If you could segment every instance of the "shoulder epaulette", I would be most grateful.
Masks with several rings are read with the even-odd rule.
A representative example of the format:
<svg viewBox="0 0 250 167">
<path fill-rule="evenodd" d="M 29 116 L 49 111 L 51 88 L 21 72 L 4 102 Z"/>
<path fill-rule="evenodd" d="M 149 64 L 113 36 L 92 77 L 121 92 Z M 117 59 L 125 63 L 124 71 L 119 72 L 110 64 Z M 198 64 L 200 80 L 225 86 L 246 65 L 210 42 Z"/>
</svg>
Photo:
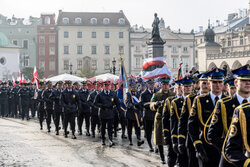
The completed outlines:
<svg viewBox="0 0 250 167">
<path fill-rule="evenodd" d="M 220 100 L 224 103 L 231 100 L 233 98 L 230 96 L 226 97 L 225 97 Z"/>
<path fill-rule="evenodd" d="M 190 93 L 190 94 L 186 96 L 188 97 L 193 97 L 197 95 L 196 93 Z"/>
</svg>

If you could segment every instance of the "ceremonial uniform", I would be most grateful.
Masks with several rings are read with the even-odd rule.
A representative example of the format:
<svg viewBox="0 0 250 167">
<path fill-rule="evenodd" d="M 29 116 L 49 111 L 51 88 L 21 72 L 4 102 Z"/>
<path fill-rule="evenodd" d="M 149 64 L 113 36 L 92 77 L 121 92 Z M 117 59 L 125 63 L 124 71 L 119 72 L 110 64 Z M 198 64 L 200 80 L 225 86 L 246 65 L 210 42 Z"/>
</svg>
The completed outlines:
<svg viewBox="0 0 250 167">
<path fill-rule="evenodd" d="M 40 126 L 41 131 L 43 128 L 43 122 L 46 116 L 46 114 L 44 100 L 43 98 L 45 89 L 43 88 L 42 88 L 38 90 L 38 95 L 36 100 L 38 104 L 39 105 L 37 107 L 39 120 Z M 41 82 L 39 82 L 40 86 L 43 86 L 43 82 L 39 81 Z"/>
<path fill-rule="evenodd" d="M 15 100 L 14 109 L 14 116 L 17 117 L 18 113 L 20 117 L 21 113 L 21 111 L 20 98 L 18 94 L 19 88 L 20 90 L 19 83 L 17 80 L 16 83 L 15 81 L 16 86 L 14 86 L 13 90 L 12 90 L 14 94 L 14 102 Z"/>
<path fill-rule="evenodd" d="M 31 96 L 29 108 L 31 111 L 32 118 L 33 117 L 35 117 L 35 101 L 34 97 L 35 93 L 35 89 L 31 87 L 29 88 Z M 30 84 L 32 85 L 31 82 Z"/>
<path fill-rule="evenodd" d="M 4 86 L 6 83 L 1 83 L 2 87 L 0 89 L 0 113 L 2 117 L 4 117 L 8 115 L 8 88 Z"/>
<path fill-rule="evenodd" d="M 46 119 L 47 127 L 49 133 L 50 131 L 50 127 L 51 129 L 50 123 L 51 125 L 51 119 L 53 119 L 53 115 L 54 111 L 52 96 L 53 90 L 52 88 L 47 88 L 49 89 L 45 89 L 43 97 L 43 99 L 45 103 Z M 49 82 L 45 83 L 48 84 L 48 83 Z"/>
<path fill-rule="evenodd" d="M 19 89 L 18 94 L 21 99 L 22 115 L 21 114 L 22 120 L 23 120 L 26 114 L 26 118 L 27 120 L 31 119 L 29 117 L 29 110 L 30 100 L 32 96 L 31 92 L 30 91 L 27 87 L 22 87 L 24 88 Z M 23 84 L 26 86 L 26 83 Z"/>
</svg>

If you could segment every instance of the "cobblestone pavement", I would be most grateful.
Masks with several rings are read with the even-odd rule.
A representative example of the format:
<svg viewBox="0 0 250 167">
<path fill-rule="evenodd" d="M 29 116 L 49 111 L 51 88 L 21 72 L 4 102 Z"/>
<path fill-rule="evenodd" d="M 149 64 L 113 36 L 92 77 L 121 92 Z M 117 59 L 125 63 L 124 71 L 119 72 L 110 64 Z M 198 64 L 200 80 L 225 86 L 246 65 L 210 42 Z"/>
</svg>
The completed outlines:
<svg viewBox="0 0 250 167">
<path fill-rule="evenodd" d="M 70 138 L 64 138 L 62 130 L 60 131 L 60 135 L 56 137 L 53 126 L 50 134 L 45 130 L 40 130 L 38 120 L 23 121 L 18 119 L 8 118 L 0 118 L 0 166 L 33 166 L 37 167 L 42 166 L 64 167 L 65 166 L 76 167 L 85 166 L 83 167 L 94 166 L 108 166 L 106 167 L 115 166 L 115 167 L 122 166 L 137 167 L 141 166 L 146 167 L 150 167 L 161 166 L 159 155 L 154 153 L 150 153 L 146 142 L 142 147 L 137 147 L 136 143 L 136 139 L 134 139 L 134 146 L 129 146 L 128 140 L 122 140 L 120 137 L 120 133 L 118 133 L 118 137 L 114 139 L 116 145 L 111 148 L 107 146 L 102 146 L 101 141 L 99 137 L 94 138 L 85 136 L 85 134 L 77 137 L 76 141 Z"/>
</svg>

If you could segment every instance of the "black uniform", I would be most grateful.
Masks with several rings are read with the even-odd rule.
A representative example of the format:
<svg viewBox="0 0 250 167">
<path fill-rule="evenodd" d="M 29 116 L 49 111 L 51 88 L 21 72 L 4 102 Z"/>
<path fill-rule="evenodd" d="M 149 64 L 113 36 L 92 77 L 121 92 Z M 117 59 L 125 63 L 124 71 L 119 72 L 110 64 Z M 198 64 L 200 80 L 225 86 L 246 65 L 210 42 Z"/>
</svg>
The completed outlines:
<svg viewBox="0 0 250 167">
<path fill-rule="evenodd" d="M 21 109 L 20 98 L 18 94 L 19 89 L 20 89 L 19 85 L 18 85 L 14 87 L 12 91 L 14 92 L 15 107 L 14 108 L 14 116 L 17 117 L 18 113 L 20 117 L 21 113 Z"/>
<path fill-rule="evenodd" d="M 239 107 L 239 102 L 238 102 L 236 94 L 232 97 L 228 97 L 224 98 L 217 102 L 216 108 L 213 113 L 213 114 L 208 131 L 207 136 L 208 141 L 210 142 L 221 152 L 224 140 L 232 120 L 234 110 L 238 105 Z M 224 159 L 223 155 L 221 155 L 220 164 L 220 166 L 233 166 L 233 165 L 229 163 Z"/>
<path fill-rule="evenodd" d="M 31 95 L 30 103 L 29 108 L 31 111 L 32 118 L 33 117 L 35 117 L 35 101 L 34 97 L 35 93 L 35 89 L 33 88 L 29 88 Z"/>
<path fill-rule="evenodd" d="M 50 131 L 50 127 L 51 129 L 50 123 L 51 125 L 51 119 L 53 119 L 53 115 L 54 111 L 53 106 L 52 93 L 53 95 L 53 89 L 45 89 L 43 97 L 45 103 L 46 119 L 47 127 L 49 133 Z"/>
<path fill-rule="evenodd" d="M 92 136 L 95 137 L 95 133 L 96 125 L 98 130 L 99 132 L 100 130 L 100 119 L 98 115 L 98 111 L 99 109 L 98 107 L 94 105 L 94 101 L 97 94 L 99 94 L 99 92 L 95 90 L 91 92 L 88 97 L 87 101 L 90 106 L 91 112 L 91 126 Z"/>
<path fill-rule="evenodd" d="M 24 87 L 24 88 L 19 89 L 18 93 L 20 98 L 21 98 L 22 116 L 21 114 L 21 116 L 23 120 L 26 114 L 26 118 L 27 120 L 31 119 L 29 117 L 29 110 L 30 100 L 32 96 L 31 92 L 30 92 L 29 88 Z"/>
<path fill-rule="evenodd" d="M 72 132 L 73 137 L 75 137 L 75 120 L 76 112 L 78 101 L 79 100 L 78 93 L 73 89 L 65 89 L 62 93 L 62 104 L 64 111 L 63 109 L 64 115 L 64 125 L 65 137 L 67 137 L 67 131 L 68 123 L 70 123 L 70 125 Z"/>
<path fill-rule="evenodd" d="M 145 125 L 144 129 L 146 134 L 146 138 L 149 146 L 151 150 L 153 149 L 151 141 L 152 135 L 152 130 L 153 130 L 155 114 L 156 112 L 150 110 L 150 105 L 145 103 L 149 103 L 150 102 L 154 92 L 154 90 L 150 90 L 146 89 L 141 95 L 140 98 L 140 102 L 143 109 L 143 113 L 144 127 Z"/>
<path fill-rule="evenodd" d="M 195 97 L 196 97 L 196 93 L 191 93 L 185 98 L 180 117 L 178 124 L 178 148 L 180 153 L 187 152 L 188 158 L 188 167 L 198 167 L 198 158 L 197 160 L 195 150 L 189 134 L 187 130 L 189 113 L 190 113 L 193 102 Z"/>
<path fill-rule="evenodd" d="M 42 89 L 39 89 L 38 92 L 38 96 L 36 100 L 38 104 L 38 105 L 37 107 L 39 120 L 40 126 L 41 131 L 43 128 L 43 122 L 46 116 L 45 107 L 43 96 L 44 96 L 44 91 L 46 90 Z"/>
<path fill-rule="evenodd" d="M 250 131 L 249 133 L 250 125 L 250 102 L 241 105 L 237 107 L 233 115 L 232 123 L 231 124 L 229 129 L 229 133 L 228 133 L 224 142 L 223 149 L 223 154 L 228 163 L 232 164 L 236 167 L 249 167 L 250 165 L 250 149 L 249 145 L 250 141 Z"/>
<path fill-rule="evenodd" d="M 178 149 L 178 124 L 180 117 L 181 112 L 184 100 L 184 97 L 179 97 L 172 100 L 170 114 L 170 128 L 172 143 L 174 152 L 177 154 L 177 162 L 178 166 L 182 167 L 186 166 L 187 162 L 188 162 L 187 157 L 187 153 L 185 151 L 181 154 Z"/>
<path fill-rule="evenodd" d="M 219 164 L 220 154 L 218 150 L 213 146 L 208 143 L 204 138 L 204 125 L 206 132 L 209 125 L 206 126 L 205 124 L 211 115 L 215 107 L 211 98 L 210 93 L 207 94 L 201 95 L 196 97 L 194 101 L 194 103 L 191 110 L 188 122 L 188 130 L 194 146 L 196 150 L 196 155 L 198 158 L 199 166 L 205 166 L 203 167 L 210 166 L 208 167 L 214 166 L 218 166 Z M 222 99 L 226 96 L 222 95 Z"/>
<path fill-rule="evenodd" d="M 8 88 L 4 87 L 1 87 L 0 90 L 0 113 L 2 117 L 4 117 L 8 115 Z"/>
<path fill-rule="evenodd" d="M 8 102 L 9 116 L 14 117 L 15 113 L 15 91 L 14 93 L 13 88 L 10 89 L 9 87 L 8 92 Z"/>
<path fill-rule="evenodd" d="M 78 129 L 80 136 L 82 133 L 82 125 L 85 118 L 85 121 L 86 135 L 90 136 L 89 135 L 90 119 L 90 114 L 91 110 L 90 109 L 90 105 L 89 105 L 87 100 L 89 95 L 89 90 L 85 89 L 84 91 L 84 89 L 80 89 L 78 92 L 79 98 L 78 115 L 77 119 L 78 125 Z"/>
</svg>

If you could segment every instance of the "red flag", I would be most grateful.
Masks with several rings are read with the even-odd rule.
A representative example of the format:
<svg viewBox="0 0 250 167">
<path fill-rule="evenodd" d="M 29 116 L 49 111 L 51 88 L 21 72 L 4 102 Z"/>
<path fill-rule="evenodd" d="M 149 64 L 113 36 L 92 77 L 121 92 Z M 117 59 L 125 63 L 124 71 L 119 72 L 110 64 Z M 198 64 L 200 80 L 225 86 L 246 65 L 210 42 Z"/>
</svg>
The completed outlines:
<svg viewBox="0 0 250 167">
<path fill-rule="evenodd" d="M 183 70 L 182 63 L 183 65 L 182 61 L 179 65 L 178 73 L 177 78 L 179 80 L 183 78 Z"/>
<path fill-rule="evenodd" d="M 35 65 L 33 75 L 32 82 L 33 84 L 36 80 L 37 77 L 38 79 L 38 73 L 36 67 Z"/>
<path fill-rule="evenodd" d="M 22 81 L 22 75 L 20 70 L 19 72 L 19 76 L 18 81 L 19 79 L 19 85 L 21 85 Z"/>
</svg>

